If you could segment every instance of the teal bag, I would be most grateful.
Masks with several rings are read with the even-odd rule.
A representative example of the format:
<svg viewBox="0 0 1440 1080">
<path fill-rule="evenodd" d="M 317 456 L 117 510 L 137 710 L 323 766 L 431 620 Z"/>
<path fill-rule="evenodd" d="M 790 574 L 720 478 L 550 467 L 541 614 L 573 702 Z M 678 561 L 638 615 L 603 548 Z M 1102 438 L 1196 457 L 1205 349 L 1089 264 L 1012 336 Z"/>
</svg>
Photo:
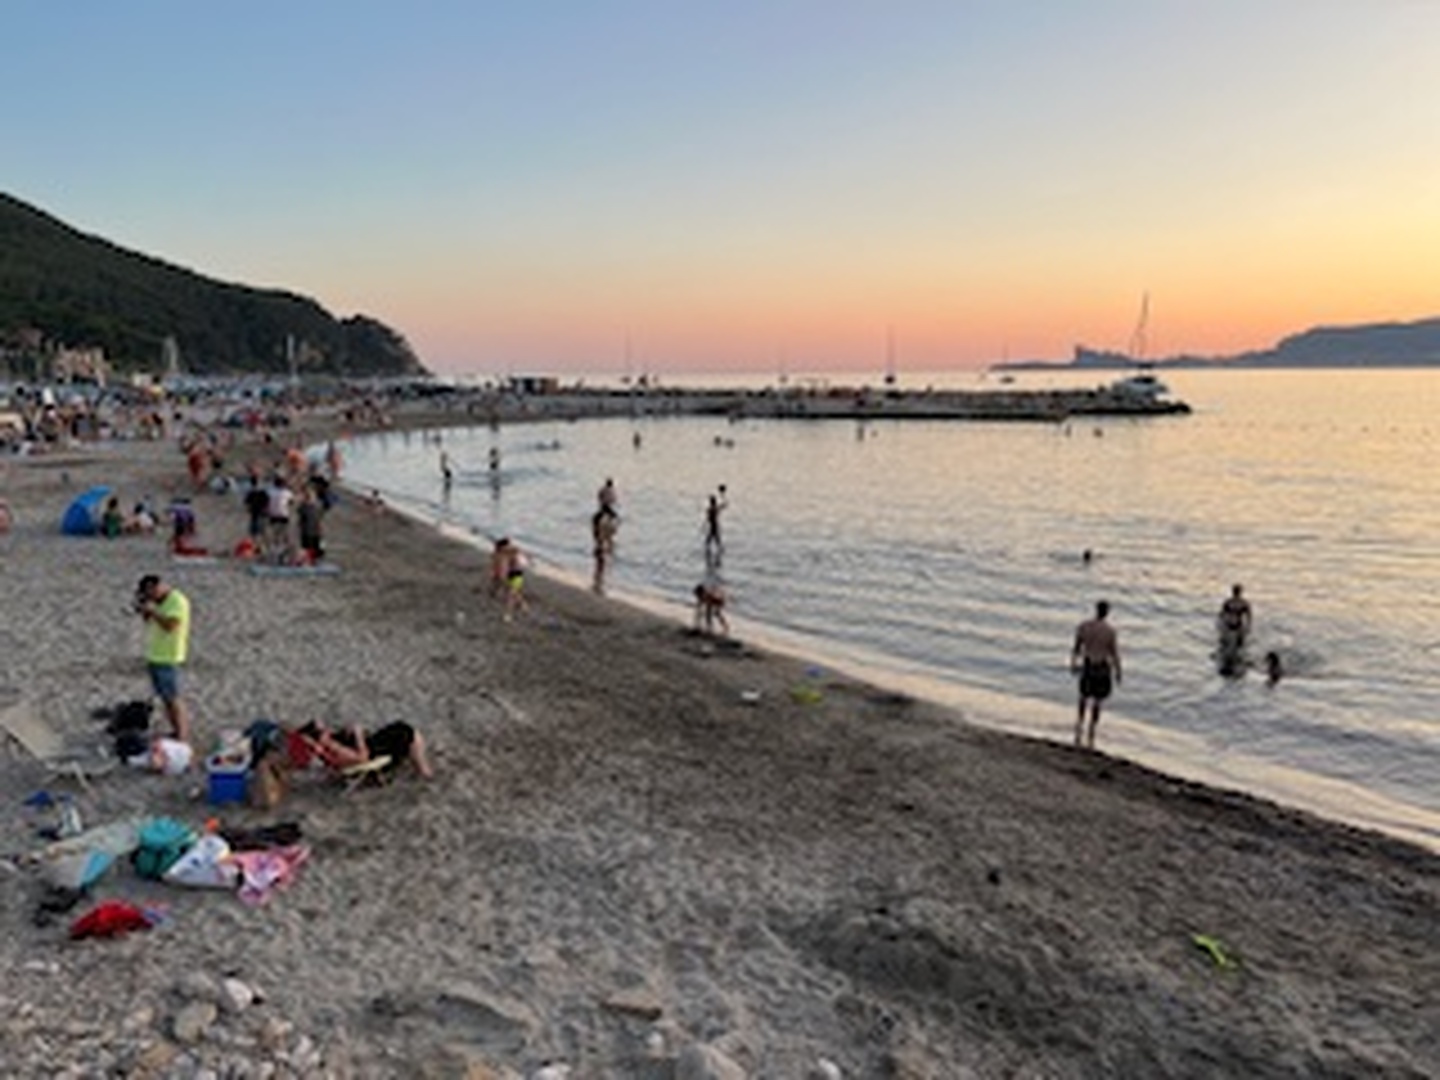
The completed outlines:
<svg viewBox="0 0 1440 1080">
<path fill-rule="evenodd" d="M 146 879 L 160 880 L 165 872 L 186 853 L 198 838 L 194 830 L 183 823 L 169 818 L 154 818 L 142 825 L 139 832 L 139 844 L 132 856 L 132 863 L 137 874 Z"/>
</svg>

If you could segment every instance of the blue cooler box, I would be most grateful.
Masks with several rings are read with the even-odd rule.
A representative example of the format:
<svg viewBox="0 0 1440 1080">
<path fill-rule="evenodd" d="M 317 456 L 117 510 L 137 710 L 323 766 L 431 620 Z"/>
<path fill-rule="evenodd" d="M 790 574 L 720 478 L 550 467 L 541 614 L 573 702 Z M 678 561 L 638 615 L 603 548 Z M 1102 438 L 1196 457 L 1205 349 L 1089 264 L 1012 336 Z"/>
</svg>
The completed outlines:
<svg viewBox="0 0 1440 1080">
<path fill-rule="evenodd" d="M 243 803 L 246 799 L 248 770 L 245 766 L 221 765 L 213 762 L 207 763 L 208 785 L 208 802 L 214 805 L 221 805 L 229 803 Z"/>
</svg>

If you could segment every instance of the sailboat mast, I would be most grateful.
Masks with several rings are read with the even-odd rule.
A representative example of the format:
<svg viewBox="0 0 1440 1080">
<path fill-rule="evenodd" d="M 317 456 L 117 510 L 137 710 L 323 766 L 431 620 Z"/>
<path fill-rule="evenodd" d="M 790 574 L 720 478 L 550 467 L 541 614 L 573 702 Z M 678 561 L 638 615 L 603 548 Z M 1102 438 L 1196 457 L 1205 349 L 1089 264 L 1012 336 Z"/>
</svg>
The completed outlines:
<svg viewBox="0 0 1440 1080">
<path fill-rule="evenodd" d="M 1147 289 L 1142 296 L 1142 302 L 1139 316 L 1128 346 L 1128 355 L 1133 362 L 1141 363 L 1146 360 L 1148 345 L 1147 339 L 1149 314 L 1149 294 Z"/>
</svg>

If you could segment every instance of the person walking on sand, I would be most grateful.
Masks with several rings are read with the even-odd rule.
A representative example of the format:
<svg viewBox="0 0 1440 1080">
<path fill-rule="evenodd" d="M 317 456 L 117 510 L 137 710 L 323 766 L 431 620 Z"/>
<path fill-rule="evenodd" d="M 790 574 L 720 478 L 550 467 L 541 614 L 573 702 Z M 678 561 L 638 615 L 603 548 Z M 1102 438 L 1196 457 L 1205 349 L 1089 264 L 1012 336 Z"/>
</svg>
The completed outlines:
<svg viewBox="0 0 1440 1080">
<path fill-rule="evenodd" d="M 1121 664 L 1116 631 L 1108 621 L 1109 605 L 1107 601 L 1097 601 L 1094 617 L 1080 623 L 1076 631 L 1070 662 L 1072 673 L 1079 674 L 1079 699 L 1075 735 L 1075 745 L 1093 749 L 1102 704 L 1122 678 Z M 1088 708 L 1088 730 L 1086 724 Z"/>
<path fill-rule="evenodd" d="M 191 602 L 181 591 L 163 581 L 158 575 L 150 574 L 141 577 L 136 590 L 135 609 L 146 625 L 145 659 L 153 689 L 161 701 L 174 737 L 181 742 L 190 743 L 191 734 L 187 710 L 180 692 L 180 669 L 187 659 L 191 620 Z"/>
<path fill-rule="evenodd" d="M 606 574 L 614 554 L 618 517 L 613 511 L 607 511 L 603 506 L 592 515 L 592 533 L 594 564 L 593 589 L 597 594 L 603 594 Z"/>
<path fill-rule="evenodd" d="M 524 595 L 525 575 L 525 559 L 519 547 L 509 537 L 503 537 L 496 542 L 492 558 L 491 568 L 492 590 L 503 593 L 503 620 L 509 623 L 517 613 L 527 610 L 528 604 Z"/>
<path fill-rule="evenodd" d="M 725 591 L 719 580 L 708 579 L 695 586 L 694 593 L 695 604 L 694 623 L 695 630 L 707 636 L 714 636 L 717 626 L 721 636 L 729 637 L 730 628 L 724 610 L 726 599 Z"/>
<path fill-rule="evenodd" d="M 451 489 L 453 482 L 453 473 L 448 452 L 442 449 L 439 454 L 439 465 L 442 478 L 443 489 L 447 492 Z"/>
</svg>

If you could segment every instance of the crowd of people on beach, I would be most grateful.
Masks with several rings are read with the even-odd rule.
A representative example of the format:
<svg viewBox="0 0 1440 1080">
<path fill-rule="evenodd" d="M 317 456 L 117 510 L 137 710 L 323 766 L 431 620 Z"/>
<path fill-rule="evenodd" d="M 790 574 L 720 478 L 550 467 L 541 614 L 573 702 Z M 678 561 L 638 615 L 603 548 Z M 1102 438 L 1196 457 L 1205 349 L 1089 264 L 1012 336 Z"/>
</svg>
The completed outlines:
<svg viewBox="0 0 1440 1080">
<path fill-rule="evenodd" d="M 335 499 L 334 484 L 340 473 L 340 457 L 333 441 L 320 461 L 309 460 L 297 441 L 285 446 L 266 430 L 263 437 L 273 460 L 254 459 L 238 479 L 228 476 L 224 466 L 236 448 L 233 432 L 183 424 L 178 440 L 193 492 L 223 494 L 238 490 L 246 512 L 247 533 L 230 553 L 277 565 L 312 566 L 325 559 L 324 519 Z M 188 745 L 192 738 L 179 685 L 179 670 L 186 656 L 189 619 L 188 599 L 158 576 L 149 575 L 137 591 L 136 608 L 148 624 L 147 657 L 152 687 L 163 707 L 171 738 Z M 1074 741 L 1078 747 L 1094 748 L 1102 707 L 1120 685 L 1123 677 L 1118 635 L 1110 619 L 1110 604 L 1102 599 L 1076 629 L 1069 661 L 1079 689 Z M 700 532 L 705 572 L 693 589 L 693 632 L 706 636 L 729 636 L 728 595 L 721 571 L 724 552 L 723 516 L 729 504 L 727 485 L 721 484 L 705 498 Z M 489 565 L 489 592 L 499 602 L 502 621 L 511 622 L 529 609 L 525 585 L 530 558 L 511 536 L 495 540 Z M 598 489 L 590 523 L 594 592 L 604 594 L 615 559 L 621 523 L 620 496 L 613 477 L 606 477 Z M 1254 615 L 1240 585 L 1236 584 L 1217 613 L 1217 662 L 1221 675 L 1236 677 L 1251 665 L 1245 651 Z M 147 496 L 125 514 L 116 495 L 106 502 L 99 529 L 107 537 L 153 533 L 160 521 Z M 209 554 L 197 541 L 198 524 L 192 499 L 180 495 L 166 511 L 172 525 L 171 550 L 180 555 Z M 441 484 L 447 497 L 455 479 L 454 464 L 438 433 L 431 436 L 437 448 Z M 1282 679 L 1284 664 L 1278 652 L 1269 651 L 1261 662 L 1270 686 Z M 499 471 L 499 447 L 489 455 L 492 476 Z M 366 502 L 377 512 L 385 505 L 377 491 Z M 1095 555 L 1087 548 L 1081 562 L 1088 567 Z M 178 412 L 170 422 L 181 425 Z"/>
<path fill-rule="evenodd" d="M 337 500 L 336 486 L 343 462 L 334 441 L 315 459 L 307 456 L 298 438 L 286 441 L 267 428 L 257 428 L 244 471 L 231 476 L 225 466 L 238 448 L 232 433 L 201 424 L 185 423 L 177 410 L 172 419 L 191 494 L 176 494 L 163 515 L 171 522 L 168 549 L 175 558 L 214 557 L 199 541 L 197 499 L 208 496 L 237 497 L 244 511 L 245 535 L 217 552 L 262 566 L 315 567 L 325 558 L 324 519 Z M 183 675 L 189 660 L 193 611 L 190 596 L 160 573 L 147 573 L 138 581 L 131 607 L 145 626 L 143 656 L 151 694 L 160 706 L 160 727 L 128 727 L 117 747 L 126 759 L 169 774 L 184 774 L 200 759 L 199 738 L 187 703 Z M 433 774 L 423 737 L 412 725 L 399 720 L 367 732 L 355 726 L 332 730 L 315 720 L 294 727 L 296 739 L 267 743 L 255 739 L 249 770 L 252 802 L 274 806 L 288 786 L 288 776 L 315 761 L 338 774 L 377 762 L 391 769 L 407 763 L 423 778 Z M 107 538 L 156 533 L 161 519 L 146 495 L 126 514 L 118 495 L 109 495 L 96 522 L 96 532 Z M 506 545 L 505 617 L 524 609 L 522 557 L 515 545 Z M 263 733 L 270 721 L 256 721 Z"/>
</svg>

